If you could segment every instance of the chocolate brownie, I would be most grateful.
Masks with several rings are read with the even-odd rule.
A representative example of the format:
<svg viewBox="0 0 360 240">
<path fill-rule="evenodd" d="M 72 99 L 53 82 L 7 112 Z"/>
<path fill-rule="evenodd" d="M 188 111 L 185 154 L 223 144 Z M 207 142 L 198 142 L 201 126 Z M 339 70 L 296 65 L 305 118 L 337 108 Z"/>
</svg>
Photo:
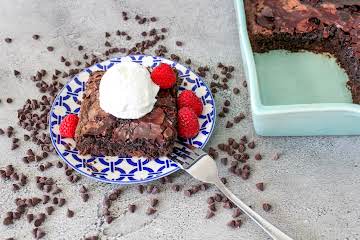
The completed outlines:
<svg viewBox="0 0 360 240">
<path fill-rule="evenodd" d="M 260 53 L 266 52 L 270 50 L 281 49 L 292 51 L 307 50 L 319 53 L 327 52 L 333 55 L 337 58 L 338 62 L 345 70 L 349 76 L 349 80 L 346 86 L 351 90 L 354 103 L 360 104 L 360 0 L 245 0 L 245 8 L 250 40 L 254 51 Z"/>
<path fill-rule="evenodd" d="M 119 119 L 104 111 L 100 108 L 99 97 L 99 89 L 100 81 L 105 72 L 103 71 L 96 71 L 91 74 L 86 85 L 86 89 L 84 94 L 79 117 L 79 123 L 76 130 L 75 140 L 77 149 L 83 154 L 117 156 L 141 156 L 153 158 L 170 153 L 172 150 L 174 142 L 177 137 L 177 108 L 176 104 L 177 86 L 170 89 L 160 89 L 157 95 L 157 100 L 152 111 L 139 119 Z"/>
</svg>

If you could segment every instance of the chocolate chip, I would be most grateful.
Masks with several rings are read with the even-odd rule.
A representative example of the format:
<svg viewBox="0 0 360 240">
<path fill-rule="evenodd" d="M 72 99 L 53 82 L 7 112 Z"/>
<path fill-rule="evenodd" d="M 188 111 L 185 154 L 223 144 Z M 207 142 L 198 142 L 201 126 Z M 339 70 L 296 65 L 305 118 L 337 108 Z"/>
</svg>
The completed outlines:
<svg viewBox="0 0 360 240">
<path fill-rule="evenodd" d="M 12 39 L 10 38 L 5 38 L 5 42 L 7 43 L 11 43 L 12 41 Z"/>
<path fill-rule="evenodd" d="M 180 191 L 180 186 L 177 184 L 176 184 L 172 186 L 171 189 L 176 192 Z"/>
<path fill-rule="evenodd" d="M 74 63 L 76 66 L 80 66 L 81 64 L 81 62 L 77 60 L 75 60 Z"/>
<path fill-rule="evenodd" d="M 43 204 L 49 203 L 48 202 L 50 201 L 50 196 L 46 195 L 43 195 L 43 200 L 42 198 Z"/>
<path fill-rule="evenodd" d="M 225 106 L 230 106 L 230 101 L 229 100 L 225 100 L 224 105 Z"/>
<path fill-rule="evenodd" d="M 43 237 L 47 234 L 45 232 L 39 229 L 37 232 L 36 237 L 38 239 L 44 238 Z"/>
<path fill-rule="evenodd" d="M 235 218 L 239 217 L 242 213 L 242 212 L 239 208 L 235 208 L 232 214 L 232 217 Z"/>
<path fill-rule="evenodd" d="M 248 147 L 251 149 L 254 149 L 255 147 L 255 143 L 256 142 L 252 141 L 248 143 Z"/>
<path fill-rule="evenodd" d="M 184 190 L 184 195 L 188 197 L 191 197 L 192 193 L 191 190 Z"/>
<path fill-rule="evenodd" d="M 269 212 L 271 210 L 272 206 L 268 203 L 263 203 L 262 208 L 263 206 L 263 210 L 266 212 Z"/>
<path fill-rule="evenodd" d="M 60 198 L 58 202 L 58 206 L 61 207 L 64 205 L 65 205 L 66 201 L 64 198 Z"/>
<path fill-rule="evenodd" d="M 221 112 L 217 115 L 222 118 L 225 117 L 225 113 L 223 112 Z"/>
<path fill-rule="evenodd" d="M 0 135 L 4 135 L 5 133 L 5 131 L 4 130 L 0 128 Z"/>
<path fill-rule="evenodd" d="M 184 44 L 180 41 L 176 41 L 176 45 L 178 46 L 182 46 Z"/>
<path fill-rule="evenodd" d="M 264 191 L 264 183 L 262 182 L 258 182 L 260 183 L 256 183 L 256 188 L 261 191 Z"/>
<path fill-rule="evenodd" d="M 44 221 L 45 220 L 39 218 L 34 221 L 34 226 L 37 227 L 41 226 Z"/>
<path fill-rule="evenodd" d="M 247 86 L 247 82 L 245 81 L 244 80 L 242 84 L 245 89 Z"/>
<path fill-rule="evenodd" d="M 254 156 L 255 160 L 261 160 L 262 158 L 261 154 L 259 153 L 255 154 L 255 158 Z"/>
<path fill-rule="evenodd" d="M 7 225 L 5 226 L 13 224 L 13 218 L 12 217 L 10 218 L 11 217 L 6 217 L 5 219 L 4 217 L 3 224 L 3 225 Z"/>
<path fill-rule="evenodd" d="M 13 71 L 15 76 L 19 76 L 20 74 L 21 73 L 17 70 L 15 70 Z"/>
<path fill-rule="evenodd" d="M 34 217 L 34 215 L 30 213 L 26 215 L 26 216 L 28 223 L 31 223 L 33 221 Z"/>
<path fill-rule="evenodd" d="M 224 177 L 223 177 L 220 179 L 223 184 L 226 184 L 227 183 L 227 179 Z"/>
<path fill-rule="evenodd" d="M 225 107 L 224 106 L 222 110 L 225 114 L 228 113 L 229 113 L 229 108 Z"/>
<path fill-rule="evenodd" d="M 134 213 L 136 209 L 136 205 L 133 204 L 129 204 L 128 207 L 129 212 Z"/>
<path fill-rule="evenodd" d="M 239 88 L 234 87 L 236 88 L 233 89 L 233 93 L 236 94 L 236 95 L 240 93 L 240 92 Z"/>
<path fill-rule="evenodd" d="M 128 41 L 132 39 L 131 36 L 127 36 L 126 39 L 127 41 L 128 39 Z"/>
<path fill-rule="evenodd" d="M 150 206 L 153 207 L 157 206 L 159 201 L 158 199 L 154 198 L 150 200 Z"/>
<path fill-rule="evenodd" d="M 151 16 L 150 21 L 154 22 L 157 21 L 156 17 L 152 17 Z"/>
<path fill-rule="evenodd" d="M 13 145 L 12 143 L 11 150 L 14 150 L 18 148 L 19 146 L 19 145 L 14 143 Z"/>
<path fill-rule="evenodd" d="M 168 32 L 167 31 L 167 29 L 165 28 L 161 28 L 161 32 L 164 33 Z"/>
<path fill-rule="evenodd" d="M 232 220 L 228 222 L 227 225 L 228 226 L 232 228 L 236 228 L 236 221 L 234 220 Z"/>
<path fill-rule="evenodd" d="M 110 42 L 106 41 L 104 45 L 107 47 L 111 47 L 111 46 Z"/>
<path fill-rule="evenodd" d="M 189 65 L 190 63 L 191 65 L 191 59 L 187 59 L 186 61 L 185 59 L 185 63 Z"/>
<path fill-rule="evenodd" d="M 209 197 L 207 200 L 207 202 L 209 205 L 214 203 L 215 201 L 213 197 Z"/>
<path fill-rule="evenodd" d="M 53 206 L 48 206 L 50 207 L 46 207 L 45 209 L 48 215 L 51 215 L 55 210 Z"/>
<path fill-rule="evenodd" d="M 213 203 L 214 204 L 209 204 L 208 206 L 209 210 L 210 210 L 214 212 L 217 210 L 215 204 Z"/>
<path fill-rule="evenodd" d="M 7 98 L 6 101 L 8 103 L 12 103 L 13 101 L 13 99 L 11 98 Z"/>
<path fill-rule="evenodd" d="M 142 185 L 137 185 L 137 190 L 140 191 L 138 192 L 142 194 L 144 191 L 144 186 Z"/>
<path fill-rule="evenodd" d="M 227 121 L 226 126 L 226 128 L 230 128 L 233 127 L 233 123 L 229 121 Z"/>
<path fill-rule="evenodd" d="M 81 193 L 81 197 L 83 201 L 83 202 L 87 202 L 89 198 L 89 194 L 87 193 L 83 193 L 82 195 Z"/>
<path fill-rule="evenodd" d="M 54 50 L 54 47 L 50 46 L 48 46 L 47 49 L 50 53 L 51 52 Z"/>
<path fill-rule="evenodd" d="M 146 210 L 146 214 L 149 215 L 151 215 L 155 213 L 156 213 L 157 210 L 151 207 L 150 207 Z"/>
<path fill-rule="evenodd" d="M 79 190 L 80 193 L 84 193 L 88 192 L 88 190 L 85 186 L 81 186 L 81 188 Z"/>
<path fill-rule="evenodd" d="M 213 212 L 210 210 L 208 210 L 205 218 L 208 219 L 213 218 L 211 217 L 215 216 L 214 212 Z"/>
<path fill-rule="evenodd" d="M 71 65 L 72 64 L 68 61 L 65 61 L 65 66 L 67 66 L 67 67 Z"/>
<path fill-rule="evenodd" d="M 67 209 L 67 216 L 68 218 L 72 218 L 74 215 L 75 214 L 74 211 L 73 211 L 69 209 Z"/>
</svg>

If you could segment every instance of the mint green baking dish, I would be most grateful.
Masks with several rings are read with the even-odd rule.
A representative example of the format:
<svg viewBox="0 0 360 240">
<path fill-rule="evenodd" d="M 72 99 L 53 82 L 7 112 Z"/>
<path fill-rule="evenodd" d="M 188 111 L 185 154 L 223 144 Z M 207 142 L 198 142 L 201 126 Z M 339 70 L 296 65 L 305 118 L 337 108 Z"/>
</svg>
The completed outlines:
<svg viewBox="0 0 360 240">
<path fill-rule="evenodd" d="M 290 53 L 283 51 L 273 51 L 263 54 L 254 54 L 251 47 L 246 26 L 246 20 L 243 0 L 234 0 L 237 13 L 242 60 L 249 90 L 254 127 L 257 134 L 265 136 L 305 136 L 328 135 L 360 135 L 360 105 L 352 103 L 351 95 L 345 85 L 347 77 L 343 70 L 337 65 L 335 60 L 329 57 L 317 54 L 307 53 Z"/>
</svg>

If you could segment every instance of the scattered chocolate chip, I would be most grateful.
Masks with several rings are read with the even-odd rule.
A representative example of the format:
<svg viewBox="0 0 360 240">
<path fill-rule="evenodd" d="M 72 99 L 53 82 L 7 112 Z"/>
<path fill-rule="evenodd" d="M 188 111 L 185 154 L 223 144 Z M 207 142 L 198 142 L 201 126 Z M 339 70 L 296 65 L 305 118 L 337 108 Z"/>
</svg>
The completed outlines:
<svg viewBox="0 0 360 240">
<path fill-rule="evenodd" d="M 247 86 L 247 82 L 245 81 L 244 80 L 242 84 L 245 89 Z"/>
<path fill-rule="evenodd" d="M 191 65 L 191 59 L 187 59 L 186 61 L 185 59 L 185 63 L 189 65 L 190 63 Z"/>
<path fill-rule="evenodd" d="M 75 214 L 74 211 L 73 211 L 69 209 L 67 209 L 67 216 L 68 218 L 72 218 L 74 215 Z"/>
<path fill-rule="evenodd" d="M 87 202 L 89 198 L 89 194 L 87 193 L 83 193 L 82 195 L 81 193 L 81 197 L 83 201 L 83 202 Z"/>
<path fill-rule="evenodd" d="M 255 160 L 261 160 L 262 158 L 261 154 L 259 153 L 255 154 L 255 158 L 254 156 Z"/>
<path fill-rule="evenodd" d="M 55 210 L 53 206 L 48 206 L 50 207 L 46 207 L 45 209 L 48 215 L 51 215 Z"/>
<path fill-rule="evenodd" d="M 188 197 L 191 197 L 192 193 L 192 191 L 190 190 L 184 190 L 184 195 Z"/>
<path fill-rule="evenodd" d="M 230 106 L 230 101 L 229 100 L 225 100 L 224 105 L 225 106 Z"/>
<path fill-rule="evenodd" d="M 226 128 L 230 128 L 233 127 L 233 123 L 229 121 L 227 121 L 226 126 Z"/>
<path fill-rule="evenodd" d="M 13 218 L 11 217 L 6 217 L 5 219 L 4 217 L 3 224 L 3 225 L 7 225 L 5 226 L 13 224 Z"/>
<path fill-rule="evenodd" d="M 227 179 L 224 177 L 223 177 L 220 179 L 223 184 L 226 184 L 227 183 Z"/>
<path fill-rule="evenodd" d="M 174 184 L 171 188 L 173 191 L 178 192 L 180 191 L 180 186 L 178 184 Z"/>
<path fill-rule="evenodd" d="M 213 218 L 211 217 L 215 216 L 214 212 L 213 212 L 210 210 L 208 210 L 205 218 L 208 219 Z"/>
<path fill-rule="evenodd" d="M 51 52 L 54 50 L 54 47 L 50 46 L 48 46 L 47 49 L 50 53 Z"/>
<path fill-rule="evenodd" d="M 58 202 L 58 206 L 61 207 L 64 205 L 65 205 L 66 201 L 64 198 L 60 198 Z"/>
<path fill-rule="evenodd" d="M 157 21 L 156 17 L 152 17 L 151 16 L 150 21 L 155 22 Z"/>
<path fill-rule="evenodd" d="M 26 215 L 26 216 L 28 223 L 31 223 L 33 221 L 34 217 L 34 215 L 30 213 Z"/>
<path fill-rule="evenodd" d="M 13 101 L 13 99 L 11 98 L 7 98 L 6 101 L 8 103 L 12 103 Z"/>
<path fill-rule="evenodd" d="M 217 210 L 215 204 L 216 203 L 213 203 L 208 205 L 209 210 L 213 211 L 214 212 Z"/>
<path fill-rule="evenodd" d="M 239 208 L 235 208 L 232 214 L 232 217 L 235 218 L 239 217 L 242 213 L 242 212 Z"/>
<path fill-rule="evenodd" d="M 182 46 L 184 44 L 180 41 L 176 41 L 176 45 L 178 46 Z"/>
<path fill-rule="evenodd" d="M 133 204 L 129 204 L 128 207 L 129 212 L 134 213 L 136 209 L 136 205 Z"/>
<path fill-rule="evenodd" d="M 264 183 L 262 182 L 258 182 L 260 183 L 256 183 L 256 188 L 261 191 L 264 191 Z"/>
<path fill-rule="evenodd" d="M 157 210 L 151 207 L 150 207 L 146 210 L 146 214 L 149 215 L 150 215 L 154 214 Z"/>
<path fill-rule="evenodd" d="M 263 210 L 266 212 L 269 212 L 271 210 L 272 206 L 268 203 L 263 203 L 262 208 L 263 206 Z"/>
<path fill-rule="evenodd" d="M 248 143 L 248 147 L 251 149 L 254 149 L 255 147 L 255 143 L 256 142 L 252 141 Z"/>
<path fill-rule="evenodd" d="M 209 197 L 207 200 L 207 202 L 209 205 L 214 203 L 215 201 L 213 197 Z"/>
<path fill-rule="evenodd" d="M 7 43 L 11 43 L 12 41 L 12 39 L 10 38 L 5 38 L 5 42 Z"/>
<path fill-rule="evenodd" d="M 154 198 L 150 200 L 150 206 L 153 207 L 157 206 L 159 201 L 158 199 Z"/>
<path fill-rule="evenodd" d="M 161 28 L 161 32 L 164 33 L 168 32 L 167 31 L 167 29 L 165 28 Z"/>
<path fill-rule="evenodd" d="M 234 87 L 236 88 L 233 89 L 233 93 L 236 94 L 236 95 L 240 93 L 240 92 L 239 88 Z"/>
<path fill-rule="evenodd" d="M 223 112 L 221 112 L 217 115 L 222 118 L 225 117 L 225 113 Z"/>
</svg>

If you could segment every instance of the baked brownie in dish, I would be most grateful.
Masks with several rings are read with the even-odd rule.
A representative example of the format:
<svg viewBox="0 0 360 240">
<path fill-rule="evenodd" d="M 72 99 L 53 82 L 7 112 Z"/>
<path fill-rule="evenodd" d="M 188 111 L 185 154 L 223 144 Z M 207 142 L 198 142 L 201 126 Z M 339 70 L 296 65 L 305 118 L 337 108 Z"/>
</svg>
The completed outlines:
<svg viewBox="0 0 360 240">
<path fill-rule="evenodd" d="M 160 89 L 157 95 L 157 99 L 154 107 L 151 112 L 138 119 L 121 119 L 103 111 L 100 107 L 99 94 L 99 89 L 100 81 L 105 72 L 103 71 L 96 71 L 91 74 L 86 84 L 86 88 L 81 105 L 78 124 L 75 135 L 76 146 L 81 154 L 116 156 L 141 156 L 153 158 L 167 154 L 172 151 L 174 142 L 177 137 L 177 108 L 176 103 L 177 89 L 177 85 L 169 89 Z"/>
<path fill-rule="evenodd" d="M 254 51 L 260 53 L 266 52 L 270 50 L 281 49 L 292 51 L 307 50 L 319 53 L 327 52 L 333 55 L 337 58 L 339 64 L 347 72 L 349 79 L 347 86 L 351 91 L 354 103 L 360 104 L 360 0 L 244 0 L 250 40 Z"/>
</svg>

